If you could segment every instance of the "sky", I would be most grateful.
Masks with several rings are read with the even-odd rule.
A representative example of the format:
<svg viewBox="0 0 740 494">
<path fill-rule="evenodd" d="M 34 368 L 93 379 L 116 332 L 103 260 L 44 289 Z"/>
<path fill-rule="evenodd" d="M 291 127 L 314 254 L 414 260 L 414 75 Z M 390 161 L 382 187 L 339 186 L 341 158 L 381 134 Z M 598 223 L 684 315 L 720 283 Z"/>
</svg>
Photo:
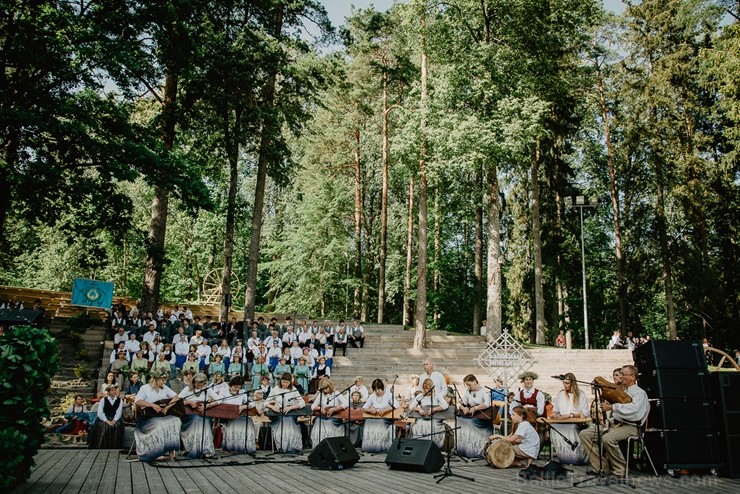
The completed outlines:
<svg viewBox="0 0 740 494">
<path fill-rule="evenodd" d="M 334 26 L 344 25 L 344 18 L 349 16 L 353 5 L 359 9 L 373 5 L 377 11 L 385 11 L 392 6 L 395 0 L 321 0 L 328 13 L 330 20 Z M 624 6 L 621 0 L 604 0 L 606 8 L 615 12 L 623 12 Z M 398 0 L 401 4 L 405 0 Z"/>
</svg>

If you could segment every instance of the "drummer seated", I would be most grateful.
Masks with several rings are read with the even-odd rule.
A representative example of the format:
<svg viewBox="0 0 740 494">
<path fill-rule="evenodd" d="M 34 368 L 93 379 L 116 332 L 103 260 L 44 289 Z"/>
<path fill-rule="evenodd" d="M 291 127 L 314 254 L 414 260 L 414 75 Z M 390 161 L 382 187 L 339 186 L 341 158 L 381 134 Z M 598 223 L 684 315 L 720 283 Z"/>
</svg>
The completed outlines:
<svg viewBox="0 0 740 494">
<path fill-rule="evenodd" d="M 512 444 L 515 455 L 515 459 L 511 466 L 516 467 L 525 468 L 529 466 L 533 460 L 538 457 L 540 448 L 540 439 L 538 434 L 530 423 L 526 419 L 526 411 L 522 406 L 516 406 L 511 411 L 511 417 L 515 431 L 507 436 L 503 436 L 498 434 L 490 435 L 489 440 L 500 438 Z"/>
</svg>

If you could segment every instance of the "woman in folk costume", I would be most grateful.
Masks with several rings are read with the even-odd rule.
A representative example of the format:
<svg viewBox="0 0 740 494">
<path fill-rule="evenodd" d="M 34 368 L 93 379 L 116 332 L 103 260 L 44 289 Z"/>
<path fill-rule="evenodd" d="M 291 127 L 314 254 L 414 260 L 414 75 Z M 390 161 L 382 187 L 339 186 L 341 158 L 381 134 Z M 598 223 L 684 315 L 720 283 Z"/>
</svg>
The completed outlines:
<svg viewBox="0 0 740 494">
<path fill-rule="evenodd" d="M 252 455 L 256 453 L 256 441 L 255 428 L 252 419 L 247 415 L 240 415 L 239 419 L 230 420 L 223 428 L 223 437 L 222 450 L 235 453 L 246 453 Z M 241 376 L 235 376 L 229 382 L 229 394 L 221 402 L 225 404 L 238 405 L 240 414 L 250 409 L 256 409 L 256 404 L 254 400 L 250 400 L 247 392 L 242 390 L 244 382 Z"/>
<path fill-rule="evenodd" d="M 328 376 L 324 376 L 318 381 L 316 398 L 311 406 L 312 411 L 320 411 L 320 416 L 316 417 L 311 430 L 311 444 L 314 449 L 323 439 L 327 438 L 336 437 L 344 435 L 343 420 L 336 417 L 338 413 L 347 408 L 349 405 L 346 397 L 340 394 L 335 390 L 334 385 Z"/>
<path fill-rule="evenodd" d="M 563 388 L 558 394 L 553 404 L 554 419 L 579 419 L 588 418 L 590 414 L 585 393 L 581 392 L 574 374 L 570 372 L 564 375 Z M 567 464 L 587 464 L 587 459 L 586 453 L 579 441 L 578 431 L 578 423 L 565 423 L 557 424 L 551 423 L 550 426 L 558 432 L 550 434 L 553 447 L 557 453 L 559 462 Z M 566 436 L 574 444 L 578 444 L 574 450 L 560 435 Z"/>
<path fill-rule="evenodd" d="M 98 404 L 97 419 L 90 431 L 88 438 L 88 447 L 92 449 L 121 449 L 123 444 L 124 426 L 122 420 L 123 401 L 119 396 L 119 384 L 113 383 L 107 388 L 107 396 L 102 399 Z"/>
<path fill-rule="evenodd" d="M 177 394 L 164 384 L 167 378 L 163 375 L 152 375 L 148 384 L 142 386 L 136 395 L 135 404 L 141 408 L 150 408 L 154 416 L 146 417 L 141 412 L 137 416 L 137 425 L 134 433 L 137 455 L 142 461 L 151 462 L 155 460 L 166 460 L 164 454 L 169 453 L 170 460 L 174 460 L 174 452 L 179 450 L 181 423 L 180 418 L 166 414 L 179 398 Z"/>
<path fill-rule="evenodd" d="M 180 435 L 186 452 L 189 458 L 210 457 L 215 454 L 211 418 L 204 415 L 205 409 L 210 407 L 215 399 L 211 389 L 206 389 L 207 377 L 202 373 L 196 373 L 189 386 L 183 389 L 179 396 L 183 399 L 186 406 L 197 412 L 197 414 L 186 414 L 182 419 L 182 427 Z"/>
<path fill-rule="evenodd" d="M 289 414 L 304 407 L 305 403 L 300 393 L 293 385 L 293 376 L 289 373 L 285 373 L 278 378 L 278 386 L 272 389 L 265 407 L 272 411 L 270 425 L 273 442 L 277 450 L 284 453 L 301 453 L 303 444 L 301 429 L 297 421 L 298 416 Z"/>
<path fill-rule="evenodd" d="M 413 425 L 411 430 L 413 437 L 420 438 L 431 438 L 438 447 L 442 448 L 444 443 L 445 430 L 444 428 L 443 419 L 433 415 L 444 411 L 448 409 L 449 405 L 442 394 L 431 391 L 435 388 L 434 382 L 427 377 L 422 384 L 422 393 L 418 394 L 411 403 L 409 407 L 409 411 L 417 412 L 419 416 Z"/>
<path fill-rule="evenodd" d="M 491 394 L 480 385 L 475 375 L 469 374 L 462 380 L 466 388 L 461 398 L 460 411 L 457 424 L 459 428 L 457 439 L 457 449 L 459 454 L 468 458 L 476 458 L 481 456 L 489 437 L 493 432 L 493 420 L 498 412 L 498 408 L 491 408 Z"/>
<path fill-rule="evenodd" d="M 377 418 L 367 418 L 364 423 L 363 432 L 362 451 L 373 453 L 387 452 L 393 440 L 394 424 L 394 418 L 383 418 L 383 415 L 395 409 L 401 408 L 399 404 L 390 392 L 386 393 L 384 382 L 380 379 L 376 379 L 372 382 L 372 386 L 373 393 L 369 395 L 363 406 L 364 412 L 373 415 L 377 416 Z"/>
</svg>

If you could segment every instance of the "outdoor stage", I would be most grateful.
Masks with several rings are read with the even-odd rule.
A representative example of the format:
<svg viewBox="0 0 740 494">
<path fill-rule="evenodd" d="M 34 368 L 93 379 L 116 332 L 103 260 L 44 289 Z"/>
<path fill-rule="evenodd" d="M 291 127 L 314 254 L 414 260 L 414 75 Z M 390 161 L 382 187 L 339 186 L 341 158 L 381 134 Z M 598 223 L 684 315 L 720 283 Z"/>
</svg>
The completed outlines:
<svg viewBox="0 0 740 494">
<path fill-rule="evenodd" d="M 474 478 L 475 482 L 451 477 L 437 484 L 432 474 L 388 470 L 384 462 L 385 454 L 362 456 L 354 467 L 341 471 L 314 470 L 309 465 L 305 456 L 274 455 L 268 458 L 266 452 L 259 452 L 256 458 L 245 456 L 224 456 L 212 462 L 183 460 L 151 466 L 134 459 L 126 462 L 126 455 L 116 450 L 91 450 L 75 448 L 42 449 L 36 457 L 36 466 L 28 482 L 12 493 L 86 493 L 117 494 L 150 492 L 159 493 L 267 493 L 284 494 L 305 492 L 374 494 L 427 493 L 544 493 L 569 488 L 572 482 L 586 477 L 584 466 L 571 467 L 571 479 L 559 481 L 518 480 L 519 469 L 495 470 L 482 460 L 466 463 L 459 460 L 451 462 L 452 472 Z M 638 488 L 634 492 L 685 494 L 700 492 L 733 494 L 740 491 L 740 479 L 719 478 L 714 476 L 688 476 L 675 479 L 666 475 L 658 477 L 635 472 L 630 474 L 630 481 Z M 632 492 L 627 485 L 599 486 L 591 481 L 572 489 L 581 492 Z M 546 462 L 540 459 L 536 464 L 543 466 Z"/>
</svg>

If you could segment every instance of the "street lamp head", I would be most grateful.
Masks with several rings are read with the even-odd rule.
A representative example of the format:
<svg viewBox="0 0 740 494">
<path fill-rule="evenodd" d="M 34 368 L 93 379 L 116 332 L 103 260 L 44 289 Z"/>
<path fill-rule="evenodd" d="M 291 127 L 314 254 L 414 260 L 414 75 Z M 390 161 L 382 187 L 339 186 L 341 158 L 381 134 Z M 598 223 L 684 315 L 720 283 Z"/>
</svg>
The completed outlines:
<svg viewBox="0 0 740 494">
<path fill-rule="evenodd" d="M 578 205 L 582 205 L 585 203 L 585 199 L 584 196 L 580 195 L 579 195 L 577 196 L 576 197 L 576 204 Z"/>
<path fill-rule="evenodd" d="M 572 196 L 568 196 L 564 198 L 564 202 L 567 207 L 571 207 L 573 203 L 573 201 Z"/>
<path fill-rule="evenodd" d="M 595 196 L 595 195 L 590 198 L 590 202 L 591 206 L 596 207 L 598 204 L 598 196 Z"/>
</svg>

